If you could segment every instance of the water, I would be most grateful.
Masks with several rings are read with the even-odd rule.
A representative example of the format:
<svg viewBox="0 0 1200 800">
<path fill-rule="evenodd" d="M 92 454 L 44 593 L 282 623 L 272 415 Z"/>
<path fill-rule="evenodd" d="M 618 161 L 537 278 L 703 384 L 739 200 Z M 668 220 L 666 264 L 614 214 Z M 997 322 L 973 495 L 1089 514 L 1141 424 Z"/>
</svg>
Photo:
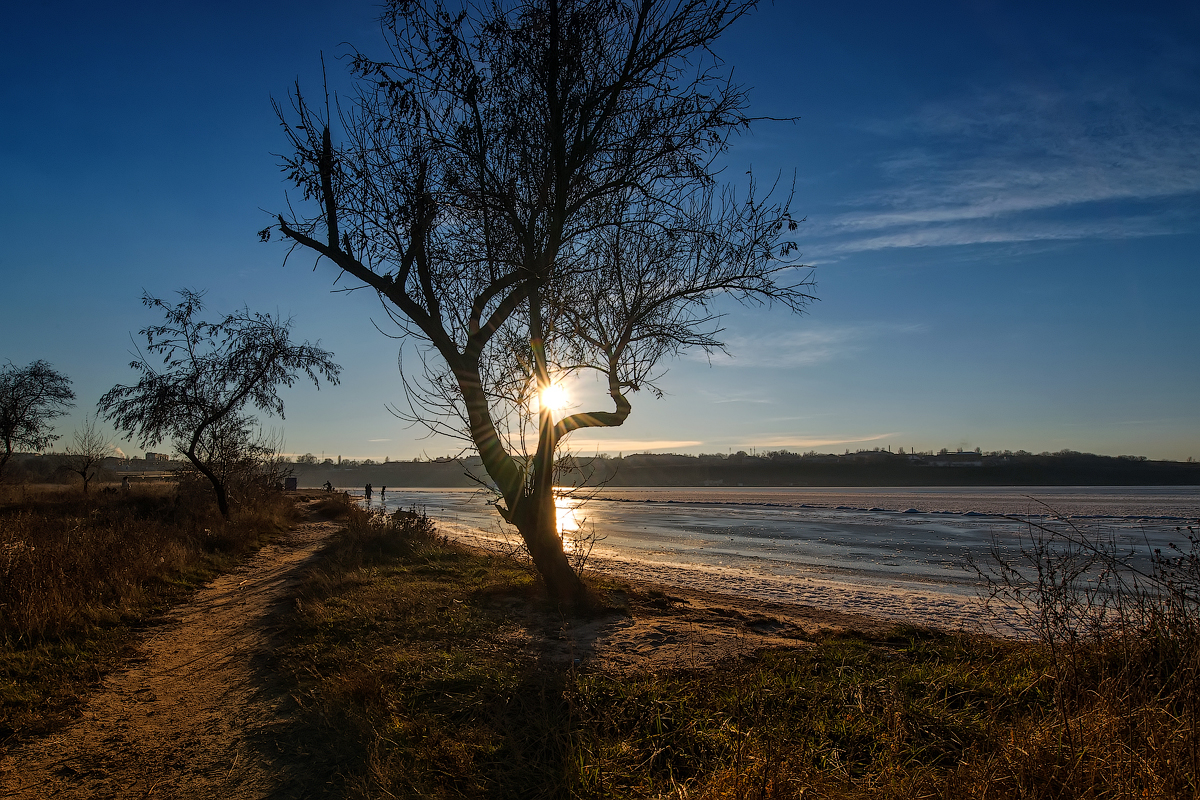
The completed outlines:
<svg viewBox="0 0 1200 800">
<path fill-rule="evenodd" d="M 1022 519 L 1143 553 L 1174 541 L 1185 544 L 1178 528 L 1200 519 L 1200 487 L 796 488 L 718 488 L 592 489 L 559 499 L 559 521 L 568 550 L 584 546 L 591 531 L 603 538 L 593 542 L 588 566 L 621 576 L 769 600 L 799 603 L 936 625 L 962 625 L 979 619 L 977 577 L 964 566 L 969 555 L 983 561 L 993 544 L 1009 557 L 1015 557 L 1031 529 Z M 485 496 L 474 490 L 390 490 L 384 501 L 388 510 L 420 505 L 449 532 L 485 544 L 518 542 L 514 530 L 505 530 Z"/>
</svg>

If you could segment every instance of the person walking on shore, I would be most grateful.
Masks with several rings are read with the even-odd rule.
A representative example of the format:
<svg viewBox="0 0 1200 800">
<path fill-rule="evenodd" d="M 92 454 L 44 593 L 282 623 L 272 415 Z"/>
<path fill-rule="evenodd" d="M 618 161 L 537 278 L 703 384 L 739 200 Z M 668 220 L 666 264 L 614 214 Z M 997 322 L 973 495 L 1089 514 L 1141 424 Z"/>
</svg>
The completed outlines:
<svg viewBox="0 0 1200 800">
<path fill-rule="evenodd" d="M 372 487 L 370 483 L 367 483 L 365 487 L 365 500 L 369 506 L 372 498 Z"/>
</svg>

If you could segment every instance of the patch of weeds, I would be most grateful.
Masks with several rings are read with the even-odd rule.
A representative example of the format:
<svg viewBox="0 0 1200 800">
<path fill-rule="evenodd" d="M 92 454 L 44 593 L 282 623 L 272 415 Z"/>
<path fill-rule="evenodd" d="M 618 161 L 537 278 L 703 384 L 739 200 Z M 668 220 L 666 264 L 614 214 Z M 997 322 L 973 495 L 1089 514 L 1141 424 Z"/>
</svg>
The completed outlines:
<svg viewBox="0 0 1200 800">
<path fill-rule="evenodd" d="M 131 493 L 99 492 L 86 496 L 71 491 L 9 493 L 0 508 L 0 742 L 6 744 L 56 729 L 76 715 L 86 692 L 131 654 L 136 629 L 182 600 L 200 584 L 233 565 L 296 517 L 292 502 L 277 494 L 239 512 L 231 523 L 220 519 L 208 495 L 172 486 L 137 487 Z"/>
</svg>

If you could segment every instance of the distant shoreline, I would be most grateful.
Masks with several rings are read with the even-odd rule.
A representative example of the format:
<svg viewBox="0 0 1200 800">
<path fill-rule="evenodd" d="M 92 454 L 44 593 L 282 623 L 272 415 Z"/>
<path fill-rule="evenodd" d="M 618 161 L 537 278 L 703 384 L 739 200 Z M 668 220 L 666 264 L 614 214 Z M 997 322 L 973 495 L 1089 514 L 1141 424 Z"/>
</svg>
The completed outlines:
<svg viewBox="0 0 1200 800">
<path fill-rule="evenodd" d="M 1163 461 L 1073 453 L 1039 455 L 962 453 L 918 456 L 874 451 L 839 456 L 780 452 L 763 455 L 691 456 L 671 454 L 636 454 L 617 458 L 599 457 L 575 458 L 559 479 L 560 484 L 630 488 L 669 487 L 681 488 L 854 487 L 885 488 L 945 487 L 1200 486 L 1200 463 Z M 366 485 L 414 488 L 468 488 L 490 483 L 478 456 L 460 460 L 406 461 L 367 464 L 292 465 L 300 486 L 319 488 L 327 481 L 337 486 Z"/>
</svg>

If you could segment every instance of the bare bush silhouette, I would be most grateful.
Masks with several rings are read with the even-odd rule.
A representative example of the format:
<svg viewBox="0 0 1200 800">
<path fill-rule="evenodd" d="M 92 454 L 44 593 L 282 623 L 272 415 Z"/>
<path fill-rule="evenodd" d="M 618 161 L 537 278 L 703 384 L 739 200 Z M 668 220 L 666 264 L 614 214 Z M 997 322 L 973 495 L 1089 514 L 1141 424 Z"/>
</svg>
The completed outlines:
<svg viewBox="0 0 1200 800">
<path fill-rule="evenodd" d="M 66 450 L 65 466 L 72 472 L 79 475 L 83 482 L 84 495 L 88 494 L 89 484 L 96 476 L 105 459 L 112 454 L 112 444 L 97 428 L 96 417 L 86 416 L 83 426 L 75 431 L 72 443 Z"/>
<path fill-rule="evenodd" d="M 1195 789 L 1195 778 L 1200 772 L 1200 540 L 1194 527 L 1176 528 L 1182 541 L 1167 550 L 1121 545 L 1114 536 L 1066 522 L 1029 522 L 1016 557 L 1005 555 L 997 541 L 984 561 L 970 564 L 982 581 L 984 599 L 1002 621 L 1018 620 L 1017 628 L 1035 636 L 1045 652 L 1057 720 L 1053 730 L 1040 730 L 1024 747 L 1026 779 L 1070 788 L 1071 796 L 1088 796 L 1089 786 L 1101 793 L 1133 788 L 1147 796 L 1182 796 Z"/>
</svg>

